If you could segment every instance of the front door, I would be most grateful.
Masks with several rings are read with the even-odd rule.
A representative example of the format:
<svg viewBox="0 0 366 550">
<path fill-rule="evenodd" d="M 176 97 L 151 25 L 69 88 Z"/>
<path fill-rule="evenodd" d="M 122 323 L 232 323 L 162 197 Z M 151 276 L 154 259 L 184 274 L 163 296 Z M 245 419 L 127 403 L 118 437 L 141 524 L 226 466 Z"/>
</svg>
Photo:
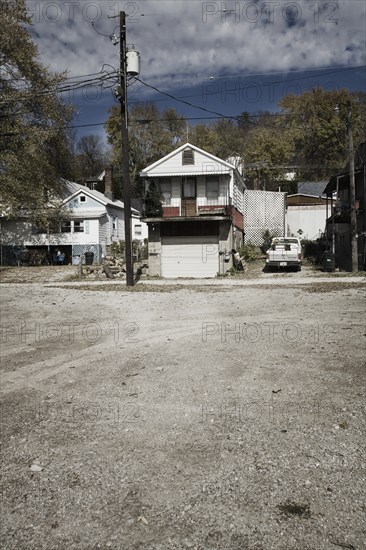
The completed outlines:
<svg viewBox="0 0 366 550">
<path fill-rule="evenodd" d="M 185 177 L 182 181 L 182 216 L 196 216 L 196 177 Z"/>
</svg>

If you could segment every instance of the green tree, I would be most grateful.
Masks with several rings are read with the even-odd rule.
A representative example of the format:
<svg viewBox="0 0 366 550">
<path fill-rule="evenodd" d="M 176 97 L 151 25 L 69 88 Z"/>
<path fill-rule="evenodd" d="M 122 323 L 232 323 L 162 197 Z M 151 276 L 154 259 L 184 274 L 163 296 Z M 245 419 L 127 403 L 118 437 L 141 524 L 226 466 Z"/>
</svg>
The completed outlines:
<svg viewBox="0 0 366 550">
<path fill-rule="evenodd" d="M 129 147 L 130 175 L 134 196 L 143 197 L 142 185 L 139 176 L 140 171 L 152 163 L 169 153 L 185 141 L 186 123 L 184 117 L 178 114 L 173 108 L 160 112 L 153 103 L 132 106 L 129 111 Z M 115 106 L 110 109 L 110 114 L 105 127 L 108 135 L 108 140 L 112 147 L 112 153 L 113 163 L 119 165 L 121 157 L 120 112 L 119 106 Z"/>
<path fill-rule="evenodd" d="M 333 173 L 341 170 L 348 160 L 348 150 L 347 123 L 348 103 L 352 108 L 352 119 L 354 143 L 356 144 L 365 139 L 365 129 L 361 114 L 362 110 L 362 94 L 351 93 L 347 90 L 327 91 L 321 88 L 315 88 L 298 96 L 290 94 L 280 101 L 279 105 L 285 117 L 287 127 L 293 130 L 292 136 L 294 141 L 296 151 L 295 160 L 301 166 L 298 171 L 299 177 L 320 180 L 328 177 Z"/>
<path fill-rule="evenodd" d="M 163 214 L 163 209 L 161 200 L 161 196 L 154 182 L 151 182 L 146 193 L 145 204 L 145 217 L 161 217 Z"/>
<path fill-rule="evenodd" d="M 292 132 L 285 127 L 282 121 L 272 117 L 271 125 L 263 126 L 259 123 L 251 132 L 243 154 L 245 162 L 245 173 L 249 186 L 255 189 L 275 190 L 286 181 L 285 176 L 288 171 L 287 166 L 293 162 L 293 158 L 295 154 L 295 147 Z"/>
<path fill-rule="evenodd" d="M 0 63 L 1 67 L 0 80 L 0 116 L 2 129 L 0 136 L 0 176 L 2 208 L 10 215 L 14 214 L 21 208 L 26 208 L 31 216 L 39 218 L 45 216 L 50 201 L 56 209 L 57 198 L 55 193 L 59 187 L 59 177 L 62 173 L 63 159 L 68 155 L 68 144 L 64 127 L 71 117 L 71 109 L 65 106 L 57 96 L 57 87 L 64 79 L 64 75 L 53 74 L 40 63 L 37 49 L 26 26 L 32 24 L 27 14 L 24 0 L 2 0 L 0 16 Z"/>
</svg>

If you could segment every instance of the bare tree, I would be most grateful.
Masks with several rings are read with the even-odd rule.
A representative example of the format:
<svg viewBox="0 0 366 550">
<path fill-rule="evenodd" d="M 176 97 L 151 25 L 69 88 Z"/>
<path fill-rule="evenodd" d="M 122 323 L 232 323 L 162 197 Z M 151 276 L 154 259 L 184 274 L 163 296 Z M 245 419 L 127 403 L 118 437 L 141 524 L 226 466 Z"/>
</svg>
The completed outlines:
<svg viewBox="0 0 366 550">
<path fill-rule="evenodd" d="M 77 167 L 76 171 L 78 180 L 83 180 L 90 177 L 94 177 L 103 171 L 108 161 L 108 156 L 106 148 L 100 136 L 96 135 L 87 135 L 80 138 L 77 143 L 76 163 Z"/>
</svg>

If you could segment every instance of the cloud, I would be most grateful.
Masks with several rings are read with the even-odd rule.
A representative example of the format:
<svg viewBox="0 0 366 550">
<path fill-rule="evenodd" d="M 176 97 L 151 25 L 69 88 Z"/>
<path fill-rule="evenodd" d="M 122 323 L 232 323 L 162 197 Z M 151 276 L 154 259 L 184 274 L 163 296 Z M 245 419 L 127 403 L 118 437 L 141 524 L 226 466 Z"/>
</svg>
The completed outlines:
<svg viewBox="0 0 366 550">
<path fill-rule="evenodd" d="M 127 11 L 127 43 L 133 43 L 141 55 L 142 65 L 141 78 L 155 85 L 169 85 L 171 89 L 197 84 L 213 76 L 232 74 L 244 75 L 248 72 L 286 71 L 324 67 L 361 65 L 365 63 L 365 3 L 355 0 L 321 3 L 298 0 L 294 2 L 280 0 L 276 1 L 211 2 L 171 0 L 147 0 L 139 2 L 94 1 L 90 0 L 67 1 L 27 0 L 28 12 L 33 15 L 34 38 L 38 45 L 42 62 L 55 71 L 68 71 L 70 75 L 94 74 L 106 63 L 119 67 L 119 46 L 113 46 L 107 35 L 118 32 L 119 18 L 109 18 L 117 15 L 121 8 Z M 92 18 L 95 23 L 96 33 L 91 24 Z"/>
</svg>

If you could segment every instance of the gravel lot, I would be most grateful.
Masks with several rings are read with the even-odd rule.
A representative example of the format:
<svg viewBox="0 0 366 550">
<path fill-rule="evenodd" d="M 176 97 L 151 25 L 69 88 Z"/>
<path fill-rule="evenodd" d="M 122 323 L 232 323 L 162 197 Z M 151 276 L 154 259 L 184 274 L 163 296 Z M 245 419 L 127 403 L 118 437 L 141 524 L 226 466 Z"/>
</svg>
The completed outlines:
<svg viewBox="0 0 366 550">
<path fill-rule="evenodd" d="M 75 268 L 16 268 L 2 272 L 1 300 L 2 356 L 1 371 L 2 485 L 1 518 L 2 549 L 144 549 L 329 550 L 366 548 L 365 504 L 365 278 L 315 273 L 308 267 L 300 273 L 264 274 L 258 269 L 240 278 L 209 281 L 141 281 L 132 291 L 115 282 L 62 282 Z"/>
</svg>

